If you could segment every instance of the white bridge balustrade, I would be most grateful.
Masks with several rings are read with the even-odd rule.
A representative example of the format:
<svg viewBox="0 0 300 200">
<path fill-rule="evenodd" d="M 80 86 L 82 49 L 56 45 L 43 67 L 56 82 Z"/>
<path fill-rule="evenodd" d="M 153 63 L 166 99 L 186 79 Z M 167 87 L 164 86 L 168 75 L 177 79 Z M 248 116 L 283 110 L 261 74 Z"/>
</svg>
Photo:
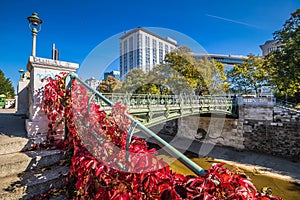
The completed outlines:
<svg viewBox="0 0 300 200">
<path fill-rule="evenodd" d="M 251 97 L 247 96 L 249 97 L 238 97 L 238 104 L 241 105 L 267 105 L 274 106 L 276 103 L 276 98 L 272 96 L 256 97 Z"/>
<path fill-rule="evenodd" d="M 49 121 L 46 116 L 42 108 L 44 93 L 43 94 L 44 89 L 43 88 L 45 84 L 41 79 L 49 77 L 56 78 L 54 77 L 62 72 L 66 72 L 68 73 L 76 71 L 78 69 L 79 65 L 75 63 L 68 62 L 50 59 L 37 57 L 33 56 L 30 56 L 27 64 L 27 68 L 30 73 L 30 81 L 28 86 L 29 108 L 29 119 L 26 120 L 26 128 L 27 134 L 29 138 L 33 139 L 34 142 L 39 143 L 45 140 L 47 135 L 48 129 L 48 125 Z M 64 124 L 59 124 L 60 128 L 63 136 Z"/>
</svg>

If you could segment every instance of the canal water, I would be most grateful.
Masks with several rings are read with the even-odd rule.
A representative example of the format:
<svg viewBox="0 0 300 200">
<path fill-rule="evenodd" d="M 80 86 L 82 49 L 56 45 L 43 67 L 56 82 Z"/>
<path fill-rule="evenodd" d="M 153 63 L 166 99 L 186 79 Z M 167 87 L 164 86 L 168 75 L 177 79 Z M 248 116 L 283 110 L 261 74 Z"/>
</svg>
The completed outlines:
<svg viewBox="0 0 300 200">
<path fill-rule="evenodd" d="M 300 184 L 294 183 L 274 177 L 270 174 L 266 175 L 260 173 L 256 171 L 250 171 L 246 169 L 241 168 L 237 168 L 236 166 L 225 164 L 227 168 L 234 170 L 247 175 L 251 180 L 259 191 L 264 187 L 268 187 L 272 189 L 272 195 L 279 196 L 286 200 L 296 200 L 300 199 Z M 171 169 L 177 173 L 180 173 L 186 175 L 195 175 L 194 173 L 179 161 L 166 155 L 159 155 L 159 157 L 164 159 L 167 163 L 171 163 L 170 164 Z M 196 156 L 192 155 L 186 155 L 189 157 L 196 163 L 203 168 L 207 170 L 214 163 L 220 163 L 216 160 L 208 157 L 200 158 Z"/>
<path fill-rule="evenodd" d="M 238 170 L 239 172 L 247 175 L 254 184 L 259 193 L 263 187 L 268 187 L 272 189 L 272 195 L 281 197 L 285 200 L 300 200 L 300 184 L 292 182 L 289 180 L 282 178 L 271 172 L 265 173 L 250 167 L 246 167 L 237 162 L 222 160 L 224 163 L 228 162 L 225 166 L 230 169 Z M 178 173 L 189 175 L 194 174 L 191 170 L 187 168 L 184 164 L 174 158 L 172 158 L 157 145 L 153 143 L 150 138 L 150 142 L 147 144 L 151 147 L 157 148 L 159 151 L 159 156 L 165 160 L 170 166 L 172 170 Z M 191 152 L 192 151 L 181 151 L 202 168 L 207 169 L 212 166 L 213 163 L 217 163 L 222 162 L 214 157 L 212 153 L 210 157 L 199 157 L 199 155 Z M 168 142 L 174 138 L 159 133 L 163 128 L 162 124 L 150 128 L 152 131 L 156 133 L 166 141 Z M 139 136 L 143 136 L 143 134 L 138 134 Z M 223 149 L 218 149 L 221 151 Z"/>
</svg>

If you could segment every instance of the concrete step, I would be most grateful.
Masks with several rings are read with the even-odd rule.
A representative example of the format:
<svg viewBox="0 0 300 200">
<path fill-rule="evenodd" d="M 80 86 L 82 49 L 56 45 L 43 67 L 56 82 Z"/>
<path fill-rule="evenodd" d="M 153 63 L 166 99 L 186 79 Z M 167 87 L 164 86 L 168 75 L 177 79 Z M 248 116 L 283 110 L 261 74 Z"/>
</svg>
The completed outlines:
<svg viewBox="0 0 300 200">
<path fill-rule="evenodd" d="M 29 139 L 21 137 L 12 137 L 2 134 L 0 134 L 0 155 L 13 153 L 22 151 L 23 150 L 28 149 L 31 145 L 31 143 Z"/>
<path fill-rule="evenodd" d="M 42 194 L 53 188 L 58 189 L 62 187 L 65 183 L 64 179 L 66 178 L 69 171 L 69 166 L 53 166 L 50 168 L 44 168 L 33 171 L 26 172 L 22 174 L 10 176 L 9 177 L 1 178 L 0 185 L 0 200 L 15 200 L 19 199 L 26 200 L 31 198 L 39 194 Z"/>
<path fill-rule="evenodd" d="M 62 160 L 66 158 L 65 153 L 59 150 L 44 150 L 42 151 L 36 151 L 20 152 L 2 155 L 0 155 L 0 161 L 1 159 L 0 168 L 0 181 L 2 176 L 3 177 L 9 176 L 15 174 L 21 173 L 25 171 L 33 170 L 53 165 L 58 163 Z"/>
</svg>

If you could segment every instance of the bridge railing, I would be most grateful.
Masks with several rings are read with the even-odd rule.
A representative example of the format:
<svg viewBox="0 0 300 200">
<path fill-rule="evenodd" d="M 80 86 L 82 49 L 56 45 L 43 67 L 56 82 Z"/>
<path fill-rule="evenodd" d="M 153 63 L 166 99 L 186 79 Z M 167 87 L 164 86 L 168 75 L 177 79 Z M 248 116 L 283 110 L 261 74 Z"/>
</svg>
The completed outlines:
<svg viewBox="0 0 300 200">
<path fill-rule="evenodd" d="M 205 172 L 206 171 L 183 154 L 168 143 L 161 138 L 156 134 L 146 127 L 132 116 L 131 115 L 126 113 L 125 115 L 132 123 L 131 122 L 131 127 L 129 128 L 126 140 L 126 149 L 128 153 L 129 151 L 129 147 L 134 129 L 137 128 L 143 133 L 147 136 L 152 138 L 158 145 L 164 148 L 167 152 L 175 157 L 196 174 L 200 176 L 204 174 Z M 99 99 L 107 105 L 105 106 L 113 107 L 114 103 L 103 95 L 94 89 L 82 80 L 81 80 L 76 74 L 72 73 L 68 75 L 66 82 L 67 88 L 71 89 L 71 93 L 72 91 L 72 80 L 76 81 L 86 88 L 87 91 L 88 89 L 89 97 L 89 103 L 88 108 L 90 105 L 91 102 L 92 104 L 92 99 Z M 85 133 L 80 133 L 83 134 Z"/>
<path fill-rule="evenodd" d="M 168 109 L 176 108 L 189 107 L 195 109 L 199 109 L 198 113 L 205 113 L 220 112 L 228 114 L 233 116 L 237 116 L 237 102 L 235 98 L 229 98 L 225 96 L 216 96 L 208 95 L 204 96 L 192 95 L 183 95 L 185 94 L 177 95 L 165 95 L 143 94 L 117 93 L 103 93 L 102 95 L 114 103 L 119 102 L 126 104 L 129 109 L 140 109 L 152 107 L 165 107 Z M 98 98 L 98 102 L 101 106 L 106 107 L 105 102 Z"/>
</svg>

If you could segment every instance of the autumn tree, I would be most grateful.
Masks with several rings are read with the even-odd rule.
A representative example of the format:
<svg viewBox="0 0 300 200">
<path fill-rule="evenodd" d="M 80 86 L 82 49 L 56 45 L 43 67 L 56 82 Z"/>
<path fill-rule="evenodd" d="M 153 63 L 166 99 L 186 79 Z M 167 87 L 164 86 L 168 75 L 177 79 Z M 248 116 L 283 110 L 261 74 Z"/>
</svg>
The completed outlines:
<svg viewBox="0 0 300 200">
<path fill-rule="evenodd" d="M 126 75 L 125 80 L 122 84 L 122 85 L 119 91 L 125 93 L 136 93 L 141 90 L 146 81 L 146 73 L 142 70 L 138 68 L 137 68 L 130 70 Z"/>
<path fill-rule="evenodd" d="M 121 84 L 119 80 L 118 80 L 113 76 L 107 76 L 106 79 L 99 84 L 99 88 L 98 90 L 103 93 L 110 93 L 114 92 L 114 91 L 119 89 Z"/>
<path fill-rule="evenodd" d="M 201 76 L 199 84 L 200 88 L 199 91 L 205 94 L 223 94 L 228 92 L 229 86 L 227 82 L 227 78 L 225 72 L 225 65 L 220 62 L 215 61 L 214 59 L 204 58 L 202 59 L 197 61 L 197 70 L 200 74 Z"/>
<path fill-rule="evenodd" d="M 278 41 L 281 46 L 277 50 L 270 53 L 265 57 L 265 61 L 264 65 L 265 69 L 269 71 L 269 79 L 271 84 L 274 85 L 277 93 L 280 96 L 286 95 L 293 96 L 300 93 L 300 26 L 300 9 L 293 12 L 288 20 L 284 24 L 282 29 L 274 32 L 274 39 Z"/>
<path fill-rule="evenodd" d="M 227 92 L 228 88 L 226 81 L 225 68 L 223 64 L 210 59 L 204 56 L 203 59 L 197 60 L 191 55 L 189 50 L 187 47 L 178 48 L 178 49 L 166 55 L 165 61 L 168 63 L 171 68 L 175 70 L 186 79 L 186 80 L 195 91 L 198 94 L 218 94 Z"/>
<path fill-rule="evenodd" d="M 257 91 L 258 89 L 259 88 L 263 86 L 268 85 L 267 78 L 268 73 L 267 71 L 263 66 L 263 59 L 258 56 L 256 56 L 252 54 L 250 54 L 247 59 L 244 60 L 242 64 L 235 65 L 232 69 L 227 72 L 228 81 L 230 84 L 230 88 L 233 92 L 246 94 L 253 90 Z"/>
<path fill-rule="evenodd" d="M 187 79 L 187 78 L 177 71 L 172 68 L 169 64 L 162 64 L 153 68 L 149 73 L 148 80 L 149 80 L 154 84 L 156 85 L 160 92 L 160 94 L 179 94 L 183 93 L 186 94 L 190 94 L 194 93 L 194 87 L 192 87 L 190 83 Z"/>
<path fill-rule="evenodd" d="M 15 94 L 14 91 L 14 87 L 13 87 L 11 82 L 10 79 L 5 77 L 5 76 L 1 69 L 0 72 L 0 94 L 2 94 L 6 95 L 7 98 L 14 98 Z"/>
</svg>

